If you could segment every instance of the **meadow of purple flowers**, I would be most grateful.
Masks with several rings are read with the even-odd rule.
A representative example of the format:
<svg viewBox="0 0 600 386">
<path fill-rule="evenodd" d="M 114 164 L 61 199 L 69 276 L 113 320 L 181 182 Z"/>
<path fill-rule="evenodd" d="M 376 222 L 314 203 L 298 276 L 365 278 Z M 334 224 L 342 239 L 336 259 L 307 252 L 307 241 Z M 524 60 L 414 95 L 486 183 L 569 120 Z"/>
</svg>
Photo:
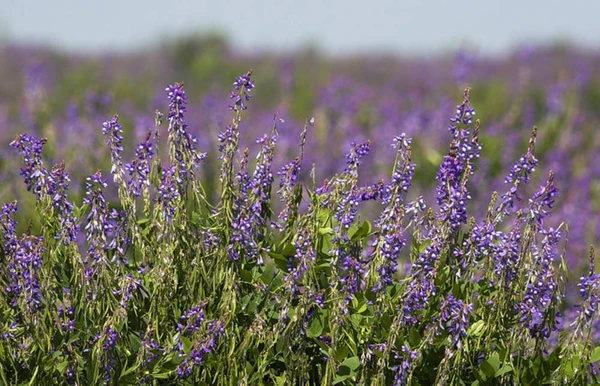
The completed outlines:
<svg viewBox="0 0 600 386">
<path fill-rule="evenodd" d="M 238 58 L 214 42 L 204 42 L 198 50 L 189 42 L 170 52 L 150 52 L 130 58 L 80 58 L 11 47 L 0 60 L 0 105 L 2 185 L 0 327 L 0 378 L 6 384 L 255 384 L 488 385 L 597 384 L 599 275 L 595 273 L 593 245 L 598 235 L 598 128 L 600 96 L 594 70 L 600 67 L 600 56 L 567 50 L 524 50 L 505 60 L 478 59 L 463 52 L 453 58 L 423 61 L 384 58 L 326 59 L 309 52 L 293 57 Z M 230 94 L 220 91 L 220 80 L 250 61 L 256 70 L 234 78 Z M 155 97 L 151 89 L 166 76 L 177 78 L 180 71 L 187 84 L 173 83 Z M 201 98 L 187 100 L 195 88 Z"/>
</svg>

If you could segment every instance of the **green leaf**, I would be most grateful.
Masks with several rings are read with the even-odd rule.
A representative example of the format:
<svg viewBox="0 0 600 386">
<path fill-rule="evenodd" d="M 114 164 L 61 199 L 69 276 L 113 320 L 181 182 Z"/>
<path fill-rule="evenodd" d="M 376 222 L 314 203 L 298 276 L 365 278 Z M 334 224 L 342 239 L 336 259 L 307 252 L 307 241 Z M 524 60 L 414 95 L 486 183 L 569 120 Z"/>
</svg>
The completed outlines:
<svg viewBox="0 0 600 386">
<path fill-rule="evenodd" d="M 366 303 L 366 302 L 359 305 L 361 306 L 357 308 L 355 312 L 359 314 L 360 314 L 366 311 L 368 307 Z"/>
<path fill-rule="evenodd" d="M 346 380 L 351 377 L 352 377 L 352 372 L 349 367 L 345 366 L 341 366 L 338 371 L 334 380 L 332 384 L 335 385 L 345 381 Z"/>
<path fill-rule="evenodd" d="M 360 227 L 356 226 L 351 227 L 348 233 L 349 237 L 350 237 L 352 242 L 358 241 L 359 240 L 370 234 L 372 227 L 369 221 L 364 221 L 361 225 Z"/>
<path fill-rule="evenodd" d="M 503 376 L 503 375 L 513 371 L 514 370 L 511 364 L 506 364 L 495 373 L 495 377 L 499 377 Z"/>
<path fill-rule="evenodd" d="M 60 362 L 56 367 L 56 369 L 61 375 L 65 373 L 66 370 L 69 365 L 69 362 L 67 361 L 62 361 L 64 362 Z"/>
<path fill-rule="evenodd" d="M 122 371 L 119 379 L 121 379 L 128 376 L 129 375 L 134 373 L 139 367 L 139 365 L 136 365 L 128 368 L 124 368 L 123 371 Z"/>
<path fill-rule="evenodd" d="M 485 323 L 483 320 L 479 320 L 471 325 L 467 333 L 468 336 L 481 337 L 484 331 Z"/>
<path fill-rule="evenodd" d="M 342 362 L 339 369 L 333 382 L 334 385 L 343 382 L 348 379 L 355 376 L 356 371 L 360 365 L 360 359 L 356 356 L 354 357 L 348 358 Z"/>
<path fill-rule="evenodd" d="M 276 376 L 276 386 L 284 386 L 286 383 L 286 377 L 284 376 Z"/>
<path fill-rule="evenodd" d="M 358 356 L 353 356 L 355 357 L 348 358 L 342 362 L 341 366 L 345 366 L 349 367 L 352 371 L 355 371 L 360 365 L 360 360 Z"/>
<path fill-rule="evenodd" d="M 418 245 L 418 249 L 419 253 L 424 253 L 426 249 L 430 244 L 431 246 L 431 240 L 426 240 L 424 241 Z"/>
<path fill-rule="evenodd" d="M 183 350 L 186 355 L 188 355 L 193 345 L 190 339 L 182 335 L 181 334 L 180 338 L 184 345 Z"/>
<path fill-rule="evenodd" d="M 293 244 L 289 243 L 288 242 L 283 248 L 281 252 L 283 256 L 288 257 L 292 257 L 294 256 L 296 252 L 296 248 Z"/>
<path fill-rule="evenodd" d="M 193 211 L 192 214 L 192 218 L 191 220 L 192 224 L 198 227 L 200 227 L 202 223 L 202 218 L 199 212 L 195 211 Z"/>
<path fill-rule="evenodd" d="M 417 347 L 420 343 L 421 341 L 421 337 L 417 329 L 413 327 L 409 330 L 409 343 L 411 348 Z"/>
<path fill-rule="evenodd" d="M 352 324 L 355 328 L 359 328 L 363 323 L 364 319 L 365 321 L 365 316 L 362 315 L 357 313 L 355 313 L 350 316 L 350 317 Z"/>
<path fill-rule="evenodd" d="M 344 359 L 348 356 L 349 352 L 349 350 L 348 346 L 344 345 L 340 347 L 335 351 L 334 356 L 335 360 L 340 361 Z"/>
<path fill-rule="evenodd" d="M 317 338 L 321 336 L 323 332 L 323 327 L 322 314 L 320 313 L 314 313 L 312 316 L 311 320 L 309 322 L 308 327 L 306 331 L 306 336 L 310 338 Z"/>
<path fill-rule="evenodd" d="M 81 217 L 83 214 L 88 212 L 89 208 L 89 204 L 83 204 L 81 207 L 77 208 L 74 209 L 74 213 L 75 217 Z"/>
<path fill-rule="evenodd" d="M 129 336 L 131 349 L 133 353 L 137 353 L 141 344 L 141 342 L 137 335 L 136 334 L 130 333 Z"/>
<path fill-rule="evenodd" d="M 252 281 L 253 277 L 252 272 L 248 271 L 249 270 L 240 269 L 240 273 L 239 271 L 240 276 L 243 281 L 248 283 L 252 283 L 253 279 Z"/>
<path fill-rule="evenodd" d="M 600 346 L 596 346 L 592 352 L 590 359 L 590 363 L 594 363 L 598 361 L 600 361 Z"/>
<path fill-rule="evenodd" d="M 481 363 L 480 368 L 483 373 L 489 378 L 494 377 L 496 373 L 500 368 L 500 361 L 498 352 L 493 352 L 486 360 Z"/>
<path fill-rule="evenodd" d="M 333 243 L 332 243 L 330 238 L 328 237 L 322 237 L 322 245 L 321 250 L 320 252 L 327 256 L 329 256 L 329 251 L 332 247 Z"/>
<path fill-rule="evenodd" d="M 284 275 L 282 271 L 280 271 L 276 273 L 275 276 L 270 284 L 272 292 L 273 291 L 277 289 L 283 285 L 284 279 Z"/>
<path fill-rule="evenodd" d="M 275 275 L 274 270 L 275 272 L 275 264 L 271 263 L 267 263 L 264 267 L 262 272 L 261 279 L 264 283 L 268 285 L 272 282 Z"/>
<path fill-rule="evenodd" d="M 277 267 L 278 268 L 284 271 L 287 271 L 289 262 L 287 258 L 283 255 L 278 253 L 269 252 L 268 254 L 274 261 Z"/>
<path fill-rule="evenodd" d="M 318 233 L 321 235 L 329 235 L 333 233 L 333 228 L 329 227 L 325 227 L 323 228 L 319 228 Z"/>
<path fill-rule="evenodd" d="M 317 272 L 318 271 L 325 269 L 332 267 L 331 266 L 330 262 L 326 262 L 314 266 L 314 268 Z"/>
<path fill-rule="evenodd" d="M 137 224 L 140 225 L 140 226 L 145 224 L 149 222 L 151 220 L 148 218 L 145 218 L 137 220 Z"/>
</svg>

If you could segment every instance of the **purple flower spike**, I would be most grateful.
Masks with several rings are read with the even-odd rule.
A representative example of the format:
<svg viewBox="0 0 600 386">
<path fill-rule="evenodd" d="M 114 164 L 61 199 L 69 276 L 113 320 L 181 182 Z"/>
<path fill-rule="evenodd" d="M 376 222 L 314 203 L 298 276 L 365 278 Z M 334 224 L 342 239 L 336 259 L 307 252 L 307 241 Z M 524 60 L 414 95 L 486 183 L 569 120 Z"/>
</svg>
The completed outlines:
<svg viewBox="0 0 600 386">
<path fill-rule="evenodd" d="M 133 161 L 125 165 L 125 169 L 128 173 L 130 177 L 129 186 L 132 193 L 135 197 L 141 196 L 150 184 L 149 178 L 151 169 L 151 161 L 154 154 L 154 146 L 151 140 L 152 133 L 148 132 L 146 139 L 137 146 L 135 157 Z"/>
<path fill-rule="evenodd" d="M 38 200 L 47 192 L 48 188 L 47 184 L 48 170 L 43 167 L 42 154 L 43 146 L 47 143 L 47 139 L 38 139 L 37 137 L 26 134 L 22 134 L 17 137 L 18 138 L 9 144 L 17 150 L 22 157 L 25 167 L 21 169 L 20 174 L 23 178 L 28 190 L 33 192 L 36 196 Z"/>
<path fill-rule="evenodd" d="M 466 332 L 469 326 L 468 315 L 472 312 L 473 306 L 472 304 L 465 304 L 462 300 L 456 299 L 451 292 L 443 301 L 441 307 L 441 314 L 440 327 L 446 329 L 450 336 L 450 341 L 457 347 L 461 347 L 461 340 L 467 335 Z"/>
<path fill-rule="evenodd" d="M 169 85 L 166 89 L 169 102 L 169 111 L 168 115 L 169 125 L 169 150 L 171 158 L 171 162 L 176 166 L 176 171 L 182 183 L 188 180 L 199 163 L 206 158 L 206 154 L 198 152 L 196 148 L 197 138 L 190 133 L 186 124 L 185 117 L 187 98 L 186 94 L 181 83 L 176 83 L 173 85 Z"/>
<path fill-rule="evenodd" d="M 108 136 L 106 144 L 110 147 L 111 153 L 111 161 L 112 165 L 111 169 L 111 173 L 114 174 L 117 172 L 120 174 L 120 169 L 122 166 L 121 153 L 123 150 L 123 137 L 122 135 L 123 131 L 121 125 L 118 124 L 118 115 L 114 115 L 111 119 L 106 121 L 102 123 L 103 131 L 103 135 Z M 117 178 L 117 175 L 114 176 Z"/>
</svg>

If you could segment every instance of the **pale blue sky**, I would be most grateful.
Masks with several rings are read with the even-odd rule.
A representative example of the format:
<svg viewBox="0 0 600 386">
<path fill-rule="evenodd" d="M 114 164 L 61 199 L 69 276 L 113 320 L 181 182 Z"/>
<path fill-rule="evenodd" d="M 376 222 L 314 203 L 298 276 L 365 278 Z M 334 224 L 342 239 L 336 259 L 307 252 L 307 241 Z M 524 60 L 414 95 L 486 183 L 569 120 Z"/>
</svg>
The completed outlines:
<svg viewBox="0 0 600 386">
<path fill-rule="evenodd" d="M 328 53 L 343 54 L 367 50 L 387 50 L 397 53 L 433 53 L 451 50 L 466 45 L 486 54 L 498 54 L 523 43 L 545 43 L 561 39 L 567 39 L 584 47 L 600 49 L 600 0 L 509 0 L 497 1 L 475 0 L 469 1 L 419 0 L 374 0 L 368 1 L 346 0 L 211 1 L 105 0 L 0 0 L 0 38 L 5 41 L 20 41 L 50 44 L 72 50 L 129 50 L 156 42 L 165 37 L 174 37 L 184 32 L 219 31 L 224 33 L 236 47 L 251 50 L 259 49 L 292 50 L 312 42 Z"/>
</svg>

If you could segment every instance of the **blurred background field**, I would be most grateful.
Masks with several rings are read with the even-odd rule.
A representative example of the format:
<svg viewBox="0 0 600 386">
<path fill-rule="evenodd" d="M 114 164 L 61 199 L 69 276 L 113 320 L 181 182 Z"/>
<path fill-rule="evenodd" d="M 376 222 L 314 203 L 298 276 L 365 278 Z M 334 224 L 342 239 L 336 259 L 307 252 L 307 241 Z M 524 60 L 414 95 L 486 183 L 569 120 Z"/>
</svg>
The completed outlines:
<svg viewBox="0 0 600 386">
<path fill-rule="evenodd" d="M 539 127 L 537 154 L 540 167 L 529 187 L 533 192 L 553 169 L 561 193 L 552 220 L 555 227 L 565 220 L 570 231 L 566 257 L 575 278 L 586 264 L 588 247 L 600 240 L 600 93 L 600 51 L 595 48 L 594 29 L 586 22 L 590 12 L 579 12 L 580 22 L 569 36 L 569 25 L 560 21 L 560 10 L 553 2 L 539 15 L 559 22 L 552 38 L 570 37 L 566 43 L 551 43 L 542 24 L 532 20 L 529 29 L 542 32 L 517 47 L 504 38 L 485 35 L 485 20 L 474 19 L 464 7 L 462 20 L 452 21 L 452 13 L 437 21 L 440 35 L 447 24 L 456 26 L 454 44 L 444 48 L 432 43 L 436 35 L 422 33 L 427 50 L 419 50 L 409 36 L 398 36 L 398 50 L 390 49 L 393 41 L 377 35 L 366 41 L 340 21 L 358 43 L 354 47 L 328 37 L 326 29 L 303 33 L 283 30 L 285 20 L 299 22 L 304 14 L 282 16 L 273 10 L 273 23 L 280 35 L 274 46 L 254 44 L 266 36 L 256 17 L 260 10 L 236 6 L 230 15 L 242 28 L 223 28 L 229 37 L 216 33 L 174 35 L 182 31 L 156 28 L 157 36 L 168 36 L 159 43 L 149 44 L 147 26 L 140 30 L 140 40 L 131 40 L 133 25 L 123 26 L 130 4 L 114 14 L 114 28 L 124 28 L 122 41 L 106 27 L 104 43 L 90 40 L 91 49 L 85 49 L 85 31 L 68 45 L 67 33 L 60 29 L 53 14 L 57 9 L 25 3 L 8 5 L 6 16 L 32 5 L 31 24 L 45 12 L 48 23 L 26 29 L 7 23 L 7 37 L 0 54 L 0 201 L 20 200 L 20 216 L 27 217 L 33 199 L 20 180 L 18 156 L 8 145 L 18 133 L 30 133 L 50 139 L 44 151 L 48 166 L 64 160 L 72 179 L 72 200 L 81 203 L 85 178 L 99 168 L 108 176 L 111 158 L 101 131 L 101 123 L 116 113 L 124 127 L 126 142 L 125 159 L 131 159 L 136 145 L 154 125 L 155 110 L 167 112 L 166 85 L 182 81 L 189 97 L 188 120 L 191 132 L 198 137 L 200 149 L 209 153 L 201 174 L 209 193 L 218 194 L 215 178 L 217 163 L 217 135 L 231 120 L 228 91 L 235 76 L 252 68 L 256 85 L 255 96 L 241 126 L 242 144 L 254 150 L 256 138 L 270 131 L 275 121 L 280 134 L 275 166 L 281 166 L 298 155 L 299 136 L 307 119 L 315 118 L 308 131 L 306 164 L 316 164 L 316 184 L 342 170 L 350 142 L 371 139 L 373 152 L 363 166 L 363 183 L 374 182 L 390 173 L 395 151 L 390 146 L 393 137 L 403 132 L 414 138 L 415 182 L 410 195 L 424 195 L 428 203 L 435 206 L 435 173 L 451 139 L 446 127 L 467 86 L 472 88 L 472 103 L 481 122 L 483 150 L 472 185 L 471 213 L 485 212 L 492 191 L 505 189 L 503 179 L 525 149 L 533 125 Z M 195 29 L 185 11 L 155 9 L 152 14 Z M 74 35 L 88 16 L 77 18 L 78 6 L 72 5 L 62 19 L 71 21 Z M 364 19 L 375 24 L 378 16 L 384 32 L 391 29 L 381 9 Z M 492 40 L 489 46 L 475 47 L 459 42 L 478 36 Z M 515 29 L 524 28 L 527 6 L 515 17 Z M 397 28 L 410 28 L 410 22 L 403 13 L 397 20 Z M 95 23 L 110 15 L 108 5 L 96 14 Z M 206 18 L 217 23 L 222 18 L 217 10 L 211 19 L 209 5 Z M 309 28 L 325 17 L 321 15 L 298 28 Z M 39 40 L 44 28 L 55 28 L 54 34 Z M 489 23 L 497 23 L 491 10 L 487 10 Z M 316 46 L 298 44 L 302 38 Z M 436 21 L 422 21 L 424 29 Z M 337 14 L 333 6 L 324 13 Z M 28 221 L 18 221 L 25 228 Z"/>
</svg>

